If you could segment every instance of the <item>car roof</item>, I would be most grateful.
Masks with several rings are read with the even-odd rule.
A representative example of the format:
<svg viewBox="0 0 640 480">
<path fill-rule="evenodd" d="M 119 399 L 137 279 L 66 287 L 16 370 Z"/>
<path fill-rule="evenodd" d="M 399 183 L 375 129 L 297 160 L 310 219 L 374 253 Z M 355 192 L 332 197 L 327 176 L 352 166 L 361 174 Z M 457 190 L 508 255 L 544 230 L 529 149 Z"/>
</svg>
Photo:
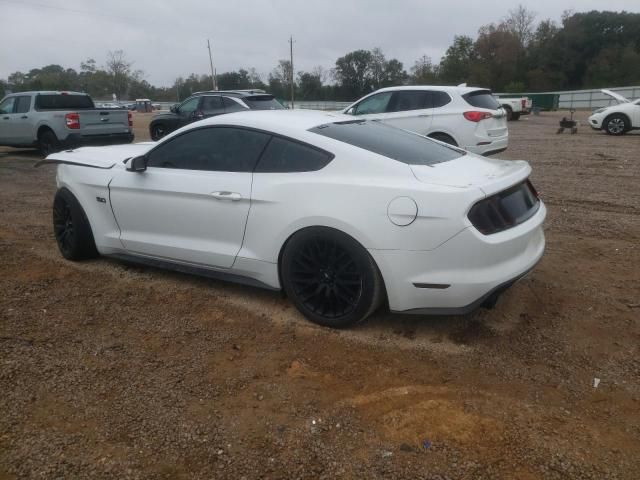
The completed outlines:
<svg viewBox="0 0 640 480">
<path fill-rule="evenodd" d="M 206 91 L 194 92 L 192 96 L 203 95 L 218 95 L 222 94 L 227 95 L 233 95 L 241 97 L 256 95 L 271 95 L 263 90 L 259 89 L 251 89 L 249 90 L 214 90 Z"/>
<path fill-rule="evenodd" d="M 438 90 L 451 93 L 455 92 L 462 95 L 471 92 L 481 90 L 489 90 L 491 89 L 482 87 L 454 86 L 447 86 L 425 85 L 415 85 L 411 86 L 402 86 L 388 87 L 377 90 L 371 93 L 376 93 L 392 91 L 415 90 Z"/>
<path fill-rule="evenodd" d="M 216 125 L 229 125 L 249 127 L 292 136 L 296 132 L 301 133 L 319 125 L 342 121 L 353 121 L 353 117 L 337 112 L 330 112 L 311 110 L 288 110 L 252 110 L 226 114 L 208 118 L 197 122 L 197 126 Z"/>
<path fill-rule="evenodd" d="M 7 96 L 24 95 L 53 95 L 57 94 L 80 95 L 89 95 L 85 92 L 81 92 L 69 91 L 30 91 L 14 92 L 10 94 L 7 94 Z"/>
</svg>

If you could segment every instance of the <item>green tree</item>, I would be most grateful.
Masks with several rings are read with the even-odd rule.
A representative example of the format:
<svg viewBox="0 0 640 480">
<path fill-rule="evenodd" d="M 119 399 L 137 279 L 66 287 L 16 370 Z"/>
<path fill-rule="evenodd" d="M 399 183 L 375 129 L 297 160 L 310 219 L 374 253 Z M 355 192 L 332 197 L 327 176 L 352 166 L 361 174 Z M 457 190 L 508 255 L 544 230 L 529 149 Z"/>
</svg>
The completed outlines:
<svg viewBox="0 0 640 480">
<path fill-rule="evenodd" d="M 345 97 L 355 99 L 371 91 L 372 87 L 372 82 L 371 65 L 373 60 L 373 56 L 371 52 L 367 50 L 357 50 L 337 59 L 334 74 L 336 80 L 342 92 Z"/>
<path fill-rule="evenodd" d="M 411 67 L 411 74 L 409 78 L 409 83 L 416 85 L 432 85 L 437 83 L 439 79 L 439 65 L 433 65 L 431 58 L 426 55 L 424 55 L 415 61 L 413 67 Z"/>
<path fill-rule="evenodd" d="M 440 63 L 439 71 L 441 79 L 446 83 L 456 84 L 468 81 L 471 73 L 471 66 L 476 57 L 474 45 L 474 41 L 469 36 L 458 36 L 456 35 L 452 44 L 447 50 Z"/>
</svg>

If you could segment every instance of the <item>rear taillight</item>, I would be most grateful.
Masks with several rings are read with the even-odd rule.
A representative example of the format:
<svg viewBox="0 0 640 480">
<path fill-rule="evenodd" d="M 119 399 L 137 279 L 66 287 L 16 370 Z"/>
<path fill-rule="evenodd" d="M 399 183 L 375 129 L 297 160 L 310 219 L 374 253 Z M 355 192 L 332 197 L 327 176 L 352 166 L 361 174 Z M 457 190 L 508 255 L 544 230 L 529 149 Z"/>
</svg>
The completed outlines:
<svg viewBox="0 0 640 480">
<path fill-rule="evenodd" d="M 523 110 L 526 109 L 526 99 L 522 98 L 524 99 L 521 99 L 521 105 Z"/>
<path fill-rule="evenodd" d="M 129 110 L 127 113 L 128 113 L 128 123 L 129 127 L 132 127 L 133 125 L 132 118 L 132 114 Z"/>
<path fill-rule="evenodd" d="M 463 113 L 463 116 L 468 120 L 474 122 L 478 122 L 484 119 L 492 118 L 492 114 L 488 112 L 474 111 L 468 111 Z"/>
<path fill-rule="evenodd" d="M 486 236 L 506 230 L 522 223 L 530 218 L 538 211 L 540 204 L 537 194 L 529 180 L 486 198 L 476 203 L 469 211 L 468 218 L 477 230 Z"/>
<path fill-rule="evenodd" d="M 80 118 L 78 113 L 67 113 L 65 116 L 65 120 L 67 128 L 72 129 L 79 129 L 80 127 Z"/>
</svg>

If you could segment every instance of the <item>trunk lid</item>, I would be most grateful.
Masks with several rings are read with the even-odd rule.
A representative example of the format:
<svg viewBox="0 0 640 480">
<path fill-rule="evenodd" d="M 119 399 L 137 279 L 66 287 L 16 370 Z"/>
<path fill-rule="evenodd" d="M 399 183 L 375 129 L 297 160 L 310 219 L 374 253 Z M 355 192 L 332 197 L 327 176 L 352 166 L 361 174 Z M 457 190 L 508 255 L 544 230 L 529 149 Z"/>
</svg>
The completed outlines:
<svg viewBox="0 0 640 480">
<path fill-rule="evenodd" d="M 97 147 L 84 147 L 74 150 L 69 150 L 51 154 L 47 158 L 36 163 L 35 167 L 47 164 L 66 164 L 106 169 L 112 168 L 117 163 L 129 158 L 145 154 L 156 143 L 152 142 L 140 142 L 142 143 L 109 146 Z"/>
<path fill-rule="evenodd" d="M 506 189 L 528 178 L 531 168 L 526 161 L 508 161 L 483 157 L 468 153 L 462 157 L 449 161 L 428 166 L 424 165 L 409 165 L 416 179 L 424 183 L 465 189 L 470 188 L 479 188 L 488 196 Z"/>
</svg>

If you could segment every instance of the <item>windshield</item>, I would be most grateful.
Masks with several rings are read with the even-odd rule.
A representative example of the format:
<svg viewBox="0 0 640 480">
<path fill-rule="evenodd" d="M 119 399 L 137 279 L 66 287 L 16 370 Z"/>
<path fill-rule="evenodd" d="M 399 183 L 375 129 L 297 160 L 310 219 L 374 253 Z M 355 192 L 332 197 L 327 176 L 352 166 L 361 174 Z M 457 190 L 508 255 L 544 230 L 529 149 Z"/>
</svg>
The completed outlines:
<svg viewBox="0 0 640 480">
<path fill-rule="evenodd" d="M 462 150 L 441 144 L 426 137 L 374 121 L 358 120 L 325 124 L 313 128 L 308 131 L 367 150 L 410 165 L 431 165 L 448 161 L 461 157 L 467 153 Z"/>
<path fill-rule="evenodd" d="M 242 98 L 243 101 L 253 110 L 280 110 L 285 108 L 271 95 L 255 95 Z"/>
</svg>

